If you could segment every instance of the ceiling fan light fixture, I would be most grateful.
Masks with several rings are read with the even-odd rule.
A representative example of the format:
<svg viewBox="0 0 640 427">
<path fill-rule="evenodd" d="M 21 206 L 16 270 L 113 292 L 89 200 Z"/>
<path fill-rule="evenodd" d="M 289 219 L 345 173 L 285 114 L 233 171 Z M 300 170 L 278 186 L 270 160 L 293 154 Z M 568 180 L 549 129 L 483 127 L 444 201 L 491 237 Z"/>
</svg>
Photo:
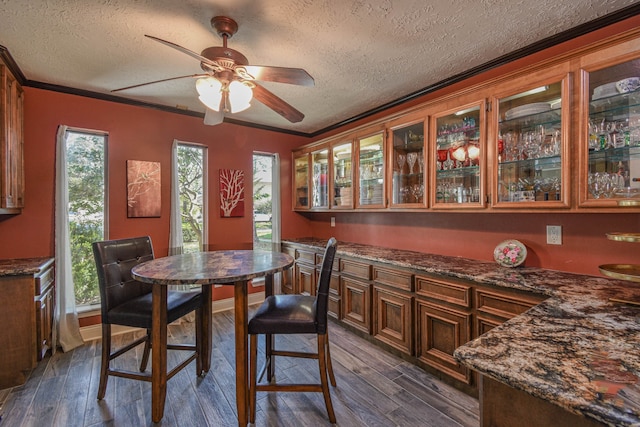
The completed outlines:
<svg viewBox="0 0 640 427">
<path fill-rule="evenodd" d="M 231 106 L 231 113 L 235 113 L 243 111 L 249 108 L 251 101 L 253 97 L 253 92 L 251 87 L 246 83 L 235 80 L 228 85 L 230 108 Z"/>
<path fill-rule="evenodd" d="M 219 111 L 222 98 L 222 83 L 217 79 L 213 77 L 207 77 L 205 78 L 201 78 L 196 81 L 196 89 L 199 95 L 199 99 L 206 107 L 215 111 Z"/>
</svg>

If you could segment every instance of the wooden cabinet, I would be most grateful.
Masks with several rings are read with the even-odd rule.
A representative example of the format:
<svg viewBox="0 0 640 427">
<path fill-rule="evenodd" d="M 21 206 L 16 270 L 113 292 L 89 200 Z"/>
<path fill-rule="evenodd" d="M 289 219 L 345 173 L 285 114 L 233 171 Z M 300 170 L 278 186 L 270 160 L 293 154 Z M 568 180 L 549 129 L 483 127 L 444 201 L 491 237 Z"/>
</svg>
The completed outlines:
<svg viewBox="0 0 640 427">
<path fill-rule="evenodd" d="M 358 257 L 341 254 L 334 261 L 329 294 L 329 315 L 356 333 L 362 335 L 437 375 L 474 396 L 478 393 L 477 374 L 456 361 L 452 354 L 458 347 L 538 304 L 547 297 L 513 289 L 495 287 L 398 266 L 391 261 L 378 260 L 372 261 Z M 318 281 L 323 249 L 288 242 L 283 249 L 295 254 L 295 283 L 289 288 L 301 293 L 312 294 Z"/>
<path fill-rule="evenodd" d="M 0 119 L 2 123 L 0 134 L 0 214 L 8 214 L 19 213 L 24 206 L 24 171 L 23 148 L 23 92 L 22 88 L 5 64 L 0 61 Z"/>
<path fill-rule="evenodd" d="M 294 194 L 293 195 L 293 209 L 300 210 L 305 210 L 309 209 L 310 203 L 310 193 L 309 189 L 310 173 L 310 158 L 309 154 L 304 152 L 301 153 L 293 152 L 293 170 L 292 185 Z"/>
<path fill-rule="evenodd" d="M 28 372 L 35 367 L 38 361 L 51 349 L 54 308 L 55 304 L 55 288 L 53 259 L 45 258 L 0 261 L 0 270 L 8 270 L 8 274 L 0 275 L 0 322 L 3 326 L 3 332 L 0 336 L 0 389 L 14 386 L 24 383 Z M 9 271 L 14 267 L 16 271 Z"/>
<path fill-rule="evenodd" d="M 358 172 L 356 183 L 357 187 L 356 192 L 356 208 L 382 208 L 387 206 L 386 200 L 385 169 L 385 131 L 381 128 L 356 139 L 356 169 Z"/>
<path fill-rule="evenodd" d="M 427 141 L 426 125 L 427 121 L 423 112 L 416 117 L 405 117 L 389 124 L 390 131 L 388 133 L 390 141 L 388 142 L 389 152 L 388 161 L 389 165 L 388 169 L 392 171 L 390 179 L 391 195 L 389 207 L 394 208 L 426 208 L 428 199 L 427 172 L 428 168 L 426 162 L 428 151 L 424 148 Z"/>
<path fill-rule="evenodd" d="M 290 268 L 282 272 L 281 286 L 281 290 L 280 290 L 282 294 L 294 294 L 299 293 L 296 287 L 297 280 L 295 280 L 294 276 L 295 266 L 294 268 Z M 295 248 L 285 245 L 284 244 L 281 251 L 291 256 L 291 257 L 295 259 Z"/>
</svg>

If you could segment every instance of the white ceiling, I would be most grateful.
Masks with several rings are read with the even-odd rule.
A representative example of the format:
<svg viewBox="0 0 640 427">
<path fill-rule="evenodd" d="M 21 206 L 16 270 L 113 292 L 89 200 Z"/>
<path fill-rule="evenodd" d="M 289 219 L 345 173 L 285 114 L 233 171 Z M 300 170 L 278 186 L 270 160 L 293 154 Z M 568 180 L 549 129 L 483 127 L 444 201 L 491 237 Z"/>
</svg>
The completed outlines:
<svg viewBox="0 0 640 427">
<path fill-rule="evenodd" d="M 315 78 L 315 88 L 263 82 L 265 87 L 306 115 L 302 123 L 292 124 L 255 100 L 250 109 L 232 116 L 238 120 L 306 133 L 312 133 L 353 117 L 536 42 L 636 3 L 640 0 L 285 0 L 0 0 L 0 45 L 6 47 L 27 80 L 106 94 L 117 88 L 160 79 L 201 72 L 199 61 L 143 36 L 148 34 L 177 44 L 198 53 L 210 46 L 222 46 L 222 41 L 210 24 L 211 17 L 218 15 L 229 16 L 239 23 L 239 31 L 228 41 L 228 46 L 243 53 L 251 64 L 303 68 Z M 119 92 L 118 96 L 171 107 L 180 106 L 194 111 L 205 112 L 196 95 L 194 79 L 182 79 Z"/>
</svg>

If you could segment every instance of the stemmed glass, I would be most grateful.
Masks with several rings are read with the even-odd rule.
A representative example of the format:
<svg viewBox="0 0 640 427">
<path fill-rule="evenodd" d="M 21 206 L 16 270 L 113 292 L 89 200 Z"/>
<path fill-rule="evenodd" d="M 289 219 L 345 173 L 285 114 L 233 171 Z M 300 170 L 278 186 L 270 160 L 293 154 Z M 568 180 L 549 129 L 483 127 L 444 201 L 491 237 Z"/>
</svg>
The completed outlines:
<svg viewBox="0 0 640 427">
<path fill-rule="evenodd" d="M 413 169 L 417 160 L 418 156 L 416 152 L 411 152 L 407 154 L 407 161 L 410 169 L 408 173 L 413 174 Z"/>
<path fill-rule="evenodd" d="M 407 157 L 405 154 L 401 154 L 399 153 L 397 157 L 397 162 L 399 167 L 399 171 L 401 175 L 403 172 L 403 168 L 405 164 Z"/>
<path fill-rule="evenodd" d="M 440 170 L 444 170 L 445 168 L 445 162 L 447 161 L 448 157 L 448 150 L 446 149 L 438 149 L 437 151 L 437 155 L 438 161 L 440 164 Z"/>
</svg>

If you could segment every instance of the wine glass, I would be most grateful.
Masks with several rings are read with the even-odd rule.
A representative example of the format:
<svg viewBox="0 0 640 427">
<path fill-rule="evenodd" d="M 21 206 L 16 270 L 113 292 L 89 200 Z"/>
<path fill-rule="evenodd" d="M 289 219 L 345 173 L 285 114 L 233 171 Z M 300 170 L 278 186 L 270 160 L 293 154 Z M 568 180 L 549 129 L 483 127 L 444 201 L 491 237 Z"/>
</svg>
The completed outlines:
<svg viewBox="0 0 640 427">
<path fill-rule="evenodd" d="M 417 160 L 418 155 L 417 154 L 416 152 L 411 152 L 407 154 L 407 161 L 410 169 L 409 170 L 409 174 L 413 174 L 413 169 Z"/>
<path fill-rule="evenodd" d="M 399 153 L 397 157 L 397 162 L 399 167 L 399 171 L 401 175 L 403 173 L 403 169 L 407 158 L 405 154 L 401 154 Z"/>
</svg>

